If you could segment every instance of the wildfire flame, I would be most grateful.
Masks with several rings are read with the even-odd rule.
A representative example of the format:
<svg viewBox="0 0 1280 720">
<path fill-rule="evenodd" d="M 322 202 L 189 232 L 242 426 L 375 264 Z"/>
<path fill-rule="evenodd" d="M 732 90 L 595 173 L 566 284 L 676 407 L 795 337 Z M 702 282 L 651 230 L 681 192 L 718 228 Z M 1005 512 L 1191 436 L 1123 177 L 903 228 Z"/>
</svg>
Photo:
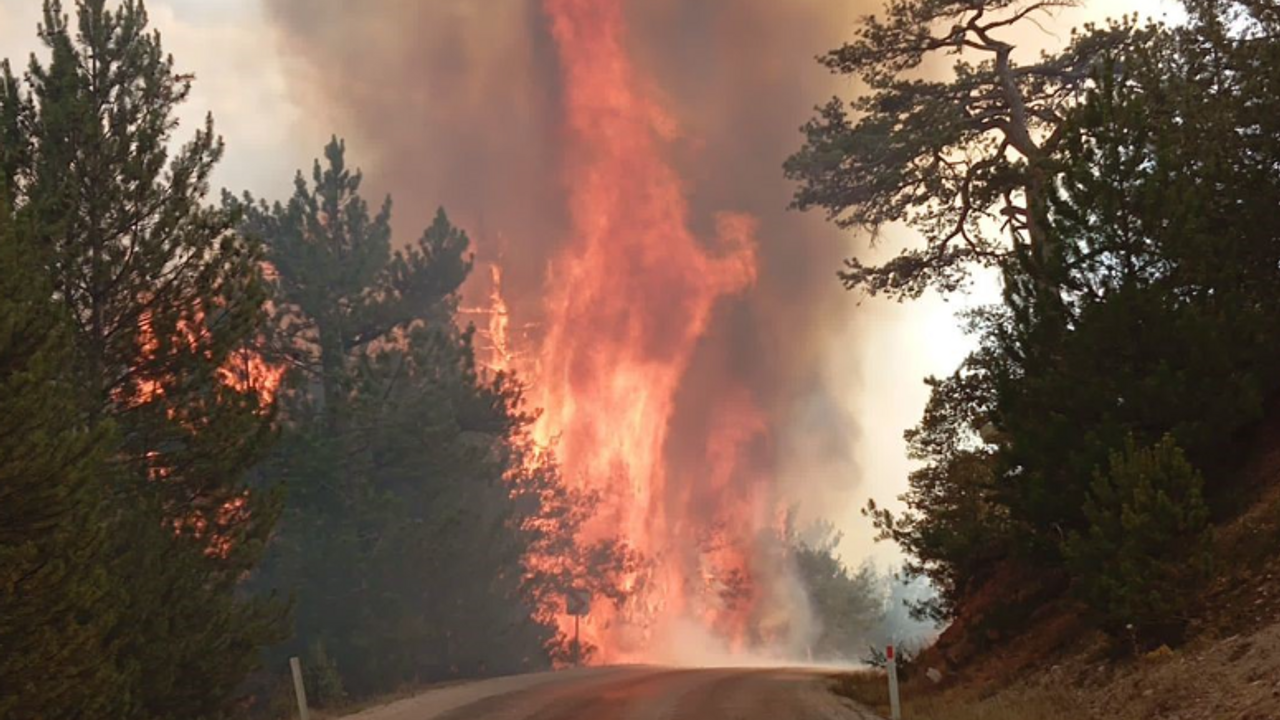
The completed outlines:
<svg viewBox="0 0 1280 720">
<path fill-rule="evenodd" d="M 554 444 L 569 483 L 599 495 L 602 505 L 580 532 L 585 543 L 618 537 L 652 562 L 645 576 L 626 577 L 624 585 L 638 594 L 624 611 L 597 597 L 582 627 L 583 639 L 597 649 L 596 659 L 606 662 L 653 657 L 656 627 L 667 618 L 691 619 L 732 642 L 741 642 L 752 610 L 750 543 L 755 532 L 776 516 L 765 495 L 733 483 L 740 447 L 765 431 L 763 417 L 746 391 L 721 401 L 723 415 L 697 471 L 669 467 L 666 449 L 678 390 L 718 302 L 748 288 L 757 277 L 753 218 L 728 212 L 717 217 L 715 237 L 700 239 L 690 228 L 690 212 L 681 178 L 664 155 L 680 127 L 655 99 L 649 81 L 632 62 L 625 47 L 626 27 L 621 0 L 545 0 L 544 7 L 558 51 L 563 79 L 567 187 L 572 234 L 550 266 L 544 312 L 545 331 L 538 349 L 532 400 L 544 411 L 533 434 L 541 443 Z M 503 367 L 510 362 L 499 273 L 494 275 L 491 333 L 495 346 L 501 338 Z M 561 630 L 573 627 L 571 618 L 560 616 Z"/>
<path fill-rule="evenodd" d="M 477 362 L 488 371 L 514 370 L 529 408 L 543 410 L 536 437 L 549 458 L 541 474 L 527 462 L 513 474 L 534 486 L 546 481 L 559 505 L 519 505 L 546 519 L 525 561 L 539 621 L 564 612 L 563 603 L 548 602 L 570 578 L 583 578 L 598 598 L 582 629 L 605 660 L 644 654 L 647 640 L 621 628 L 643 624 L 643 618 L 615 617 L 603 588 L 632 589 L 638 602 L 617 614 L 658 616 L 676 608 L 714 638 L 746 638 L 753 648 L 803 653 L 808 602 L 784 543 L 775 543 L 781 506 L 808 518 L 847 496 L 854 424 L 836 368 L 852 359 L 829 344 L 853 312 L 838 283 L 814 282 L 842 254 L 847 238 L 820 220 L 784 211 L 791 190 L 777 166 L 796 147 L 795 125 L 830 88 L 791 61 L 844 41 L 845 30 L 868 4 L 805 0 L 666 1 L 622 0 L 388 3 L 371 13 L 361 2 L 270 0 L 270 21 L 296 59 L 289 72 L 308 88 L 306 103 L 322 115 L 340 114 L 376 160 L 378 182 L 398 198 L 431 198 L 432 206 L 410 201 L 399 220 L 414 228 L 429 222 L 435 201 L 444 204 L 476 240 L 480 265 L 468 280 L 460 323 L 473 325 Z M 605 498 L 589 535 L 617 537 L 645 551 L 650 560 L 570 541 L 579 518 L 595 513 L 587 499 L 598 490 Z M 729 217 L 721 240 L 706 209 L 751 209 L 759 220 L 759 248 L 751 248 L 748 219 Z M 786 647 L 758 639 L 771 627 L 787 635 Z M 579 485 L 576 495 L 548 479 L 558 475 Z M 387 42 L 410 30 L 418 42 Z M 749 279 L 756 254 L 762 259 L 757 281 Z M 549 649 L 565 657 L 563 636 Z M 494 284 L 489 262 L 505 273 Z"/>
<path fill-rule="evenodd" d="M 231 352 L 217 369 L 218 380 L 226 387 L 243 396 L 255 396 L 262 412 L 268 411 L 274 404 L 288 367 L 281 364 L 273 364 L 251 347 L 246 346 Z M 164 399 L 167 387 L 175 378 L 161 374 L 153 374 L 140 370 L 153 362 L 162 351 L 162 344 L 156 332 L 151 311 L 147 310 L 140 315 L 135 373 L 130 386 L 115 389 L 112 398 L 126 408 L 136 408 Z M 178 534 L 189 533 L 207 543 L 205 553 L 212 557 L 227 558 L 233 548 L 234 540 L 218 530 L 241 523 L 249 511 L 248 490 L 244 495 L 232 499 L 215 511 L 211 528 L 210 518 L 197 511 L 172 519 L 173 530 Z M 175 346 L 212 357 L 207 345 L 206 315 L 199 306 L 177 322 Z M 143 454 L 149 480 L 163 483 L 174 471 L 164 454 L 152 449 Z M 165 413 L 174 422 L 187 423 L 178 407 L 170 406 Z"/>
<path fill-rule="evenodd" d="M 273 406 L 287 370 L 285 365 L 272 363 L 251 347 L 242 347 L 229 354 L 216 372 L 222 384 L 243 395 L 256 395 L 260 407 L 265 409 Z M 136 407 L 147 403 L 165 394 L 165 383 L 173 379 L 139 372 L 133 379 L 133 387 L 117 388 L 113 398 L 127 407 Z M 177 328 L 178 339 L 193 352 L 212 357 L 206 346 L 205 312 L 198 306 L 190 315 L 179 320 Z M 139 321 L 137 366 L 142 367 L 153 361 L 161 349 L 161 344 L 155 333 L 151 313 L 148 309 L 141 314 Z"/>
</svg>

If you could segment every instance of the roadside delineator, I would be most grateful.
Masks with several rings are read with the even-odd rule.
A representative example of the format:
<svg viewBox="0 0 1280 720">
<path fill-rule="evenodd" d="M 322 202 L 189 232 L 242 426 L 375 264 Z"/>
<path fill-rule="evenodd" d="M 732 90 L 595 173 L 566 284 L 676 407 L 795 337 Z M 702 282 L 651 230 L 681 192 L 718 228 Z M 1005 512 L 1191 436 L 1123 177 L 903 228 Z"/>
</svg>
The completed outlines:
<svg viewBox="0 0 1280 720">
<path fill-rule="evenodd" d="M 891 716 L 892 720 L 901 720 L 901 710 L 899 696 L 899 687 L 897 671 L 897 665 L 894 646 L 891 644 L 886 647 L 886 667 L 888 679 L 891 711 Z"/>
<path fill-rule="evenodd" d="M 299 658 L 295 656 L 290 658 L 290 663 L 293 680 L 295 688 L 295 693 L 299 710 L 300 720 L 309 720 L 309 711 L 303 677 Z"/>
</svg>

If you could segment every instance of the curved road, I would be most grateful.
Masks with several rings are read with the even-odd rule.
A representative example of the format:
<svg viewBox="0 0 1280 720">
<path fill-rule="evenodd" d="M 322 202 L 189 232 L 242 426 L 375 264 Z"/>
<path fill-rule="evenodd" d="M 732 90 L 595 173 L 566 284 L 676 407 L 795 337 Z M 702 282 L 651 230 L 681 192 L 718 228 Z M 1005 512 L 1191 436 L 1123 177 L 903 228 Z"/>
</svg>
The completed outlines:
<svg viewBox="0 0 1280 720">
<path fill-rule="evenodd" d="M 798 669 L 683 669 L 627 666 L 596 668 L 510 677 L 445 687 L 351 716 L 351 720 L 872 720 L 878 717 L 827 691 L 829 672 Z"/>
</svg>

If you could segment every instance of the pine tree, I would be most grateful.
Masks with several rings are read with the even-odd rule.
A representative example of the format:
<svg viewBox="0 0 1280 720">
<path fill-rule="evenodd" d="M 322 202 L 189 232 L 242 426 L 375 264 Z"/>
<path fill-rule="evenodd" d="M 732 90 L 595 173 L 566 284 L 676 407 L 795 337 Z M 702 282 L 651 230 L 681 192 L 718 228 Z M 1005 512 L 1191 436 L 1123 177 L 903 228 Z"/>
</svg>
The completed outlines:
<svg viewBox="0 0 1280 720">
<path fill-rule="evenodd" d="M 374 213 L 360 194 L 361 174 L 347 167 L 344 144 L 334 138 L 308 179 L 299 174 L 294 195 L 286 205 L 226 197 L 227 206 L 245 214 L 244 232 L 264 240 L 276 283 L 274 345 L 297 369 L 282 408 L 286 437 L 263 473 L 288 485 L 288 500 L 281 530 L 257 583 L 297 593 L 296 637 L 286 651 L 300 653 L 323 646 L 325 663 L 337 669 L 344 689 L 357 697 L 390 690 L 405 682 L 524 668 L 521 659 L 540 656 L 545 638 L 521 592 L 523 538 L 506 473 L 520 460 L 511 439 L 530 420 L 519 408 L 519 388 L 504 376 L 484 378 L 476 365 L 470 333 L 456 325 L 457 294 L 470 269 L 469 239 L 441 211 L 415 244 L 393 252 L 389 199 Z"/>
<path fill-rule="evenodd" d="M 107 456 L 114 440 L 109 424 L 91 421 L 69 371 L 70 338 L 65 317 L 53 303 L 51 290 L 26 234 L 14 227 L 10 213 L 0 208 L 0 649 L 0 716 L 14 720 L 116 715 L 120 709 L 114 643 L 108 638 L 113 626 L 113 592 L 104 566 L 107 544 L 101 525 L 102 482 L 112 471 Z"/>
<path fill-rule="evenodd" d="M 852 659 L 866 646 L 884 615 L 888 584 L 879 577 L 872 566 L 865 564 L 852 573 L 839 556 L 836 550 L 842 536 L 827 522 L 816 523 L 798 538 L 791 539 L 789 549 L 796 565 L 797 578 L 806 595 L 815 630 L 808 652 L 816 659 Z"/>
<path fill-rule="evenodd" d="M 1202 498 L 1203 477 L 1190 465 L 1172 437 L 1167 436 L 1152 448 L 1140 447 L 1130 438 L 1123 449 L 1112 454 L 1108 468 L 1097 472 L 1084 510 L 1091 524 L 1085 532 L 1073 535 L 1066 547 L 1069 563 L 1078 571 L 1082 593 L 1103 618 L 1104 627 L 1116 634 L 1130 633 L 1148 647 L 1181 639 L 1195 598 L 1193 591 L 1208 579 L 1211 559 L 1208 531 L 1208 511 Z"/>
<path fill-rule="evenodd" d="M 106 491 L 108 534 L 115 546 L 109 570 L 122 593 L 112 642 L 118 644 L 125 681 L 117 695 L 128 700 L 125 717 L 196 718 L 218 715 L 232 700 L 236 687 L 257 662 L 258 648 L 279 636 L 281 610 L 277 603 L 241 598 L 239 583 L 257 561 L 278 512 L 271 492 L 250 492 L 244 478 L 274 436 L 271 408 L 226 379 L 233 360 L 252 343 L 264 317 L 257 248 L 234 232 L 235 217 L 206 203 L 209 177 L 223 150 L 210 121 L 171 157 L 175 108 L 187 98 L 193 78 L 176 73 L 139 0 L 125 0 L 109 10 L 107 0 L 78 0 L 73 25 L 57 0 L 46 1 L 40 35 L 52 56 L 47 65 L 33 58 L 21 91 L 7 72 L 0 110 L 5 143 L 3 158 L 17 215 L 28 227 L 73 331 L 69 363 L 93 423 L 113 421 L 121 438 Z"/>
<path fill-rule="evenodd" d="M 359 192 L 363 177 L 346 166 L 345 145 L 335 137 L 324 150 L 325 164 L 315 162 L 310 185 L 300 172 L 295 179 L 295 192 L 287 204 L 270 206 L 247 195 L 241 199 L 224 197 L 226 207 L 245 214 L 244 233 L 266 239 L 267 253 L 277 278 L 280 316 L 289 318 L 289 337 L 280 341 L 308 377 L 320 383 L 323 392 L 316 398 L 330 424 L 338 422 L 353 382 L 354 360 L 415 322 L 450 323 L 456 308 L 456 292 L 471 270 L 467 237 L 450 223 L 442 210 L 418 242 L 402 251 L 391 251 L 391 199 L 387 197 L 375 214 Z M 314 346 L 302 353 L 299 347 Z"/>
<path fill-rule="evenodd" d="M 1045 202 L 1044 226 L 1055 246 L 1053 279 L 1064 292 L 1048 297 L 1021 252 L 1000 259 L 1006 285 L 1003 305 L 975 314 L 980 348 L 953 379 L 937 384 L 923 424 L 909 437 L 930 464 L 912 475 L 906 517 L 875 511 L 878 526 L 915 556 L 911 566 L 929 575 L 942 594 L 944 616 L 1001 559 L 1031 560 L 1036 567 L 1057 572 L 1065 566 L 1113 631 L 1130 623 L 1147 636 L 1165 634 L 1195 598 L 1195 578 L 1198 559 L 1184 555 L 1200 544 L 1202 505 L 1224 511 L 1240 501 L 1233 448 L 1279 393 L 1280 335 L 1273 320 L 1280 311 L 1280 236 L 1274 220 L 1280 197 L 1277 133 L 1280 44 L 1274 31 L 1278 17 L 1263 4 L 1225 0 L 1188 1 L 1188 23 L 1175 26 L 1150 25 L 1117 46 L 1095 48 L 1090 71 L 1054 125 L 1047 167 L 1055 180 Z M 1133 476 L 1146 465 L 1152 474 L 1148 481 Z M 909 208 L 927 198 L 904 198 Z M 1110 554 L 1128 555 L 1119 565 Z"/>
<path fill-rule="evenodd" d="M 1263 418 L 1266 402 L 1280 387 L 1272 369 L 1280 356 L 1280 336 L 1273 320 L 1280 308 L 1280 235 L 1272 222 L 1280 195 L 1274 140 L 1258 126 L 1279 108 L 1270 93 L 1251 94 L 1274 71 L 1249 59 L 1276 41 L 1234 40 L 1201 22 L 1151 34 L 1147 43 L 1105 60 L 1104 71 L 1065 125 L 1058 157 L 1058 186 L 1051 201 L 1050 225 L 1062 250 L 1064 278 L 1073 291 L 1065 301 L 1066 329 L 1049 345 L 1037 321 L 1038 299 L 1025 281 L 1009 283 L 1006 295 L 1011 311 L 999 344 L 1007 369 L 997 405 L 1010 437 L 1006 464 L 1026 471 L 1003 485 L 1015 517 L 1035 527 L 1081 530 L 1086 520 L 1081 510 L 1093 472 L 1132 434 L 1143 446 L 1171 433 L 1194 466 L 1205 473 L 1210 502 L 1225 500 L 1215 489 L 1230 471 L 1232 435 Z"/>
<path fill-rule="evenodd" d="M 1090 84 L 1094 65 L 1103 52 L 1132 43 L 1143 34 L 1129 22 L 1086 28 L 1061 52 L 1020 64 L 1015 29 L 1030 26 L 1079 0 L 890 0 L 881 14 L 865 17 L 853 40 L 820 57 L 831 72 L 856 78 L 870 90 L 849 102 L 834 98 L 803 128 L 807 142 L 784 164 L 787 175 L 799 184 L 792 207 L 803 210 L 821 207 L 840 227 L 876 230 L 899 221 L 922 233 L 924 248 L 909 247 L 881 266 L 868 266 L 850 258 L 841 276 L 847 287 L 915 299 L 928 289 L 952 291 L 962 287 L 975 267 L 993 268 L 1018 255 L 1049 295 L 1057 292 L 1053 269 L 1057 261 L 1054 239 L 1045 224 L 1048 196 L 1053 183 L 1051 158 L 1060 140 L 1064 116 Z M 918 71 L 932 62 L 953 63 L 951 77 L 920 80 Z"/>
</svg>

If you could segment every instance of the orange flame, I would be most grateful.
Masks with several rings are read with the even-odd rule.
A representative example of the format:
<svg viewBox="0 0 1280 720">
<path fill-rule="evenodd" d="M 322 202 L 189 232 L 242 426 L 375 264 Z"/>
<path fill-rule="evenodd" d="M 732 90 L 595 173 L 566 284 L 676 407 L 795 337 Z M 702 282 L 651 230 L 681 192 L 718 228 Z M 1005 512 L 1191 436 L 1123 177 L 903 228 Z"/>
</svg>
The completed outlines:
<svg viewBox="0 0 1280 720">
<path fill-rule="evenodd" d="M 757 278 L 753 218 L 727 213 L 718 217 L 715 237 L 700 240 L 692 231 L 683 181 L 664 156 L 665 144 L 679 134 L 678 126 L 648 91 L 650 84 L 627 55 L 622 0 L 544 0 L 562 66 L 568 151 L 567 178 L 572 236 L 549 269 L 546 323 L 533 399 L 544 411 L 534 432 L 540 442 L 554 442 L 569 481 L 580 488 L 600 493 L 603 505 L 582 531 L 585 542 L 619 536 L 654 563 L 651 576 L 624 581 L 644 589 L 630 613 L 621 613 L 604 599 L 597 599 L 583 627 L 584 639 L 599 648 L 597 658 L 605 662 L 650 657 L 654 622 L 663 616 L 692 618 L 732 639 L 742 639 L 749 606 L 729 600 L 731 586 L 751 581 L 748 545 L 758 517 L 773 517 L 753 496 L 734 497 L 727 487 L 740 446 L 764 430 L 762 417 L 746 394 L 730 399 L 724 427 L 715 432 L 705 464 L 713 469 L 708 478 L 669 469 L 666 446 L 678 388 L 718 301 L 747 289 Z M 697 517 L 688 497 L 695 493 L 717 507 L 717 518 Z"/>
<path fill-rule="evenodd" d="M 494 360 L 493 369 L 500 371 L 512 370 L 513 356 L 510 344 L 509 329 L 510 319 L 502 288 L 502 268 L 496 264 L 490 266 L 492 288 L 490 294 L 490 312 L 488 322 L 488 336 Z"/>
<path fill-rule="evenodd" d="M 247 395 L 253 393 L 257 395 L 261 407 L 266 408 L 273 405 L 288 368 L 282 364 L 273 364 L 256 351 L 249 348 L 242 348 L 232 353 L 218 370 L 219 379 L 226 386 L 241 394 Z"/>
<path fill-rule="evenodd" d="M 244 396 L 255 396 L 259 407 L 264 413 L 273 406 L 287 370 L 283 364 L 273 364 L 251 347 L 243 347 L 230 353 L 216 371 L 219 381 L 226 387 Z M 115 389 L 114 400 L 126 408 L 137 408 L 163 399 L 174 378 L 171 374 L 148 372 L 145 368 L 155 360 L 162 351 L 162 345 L 154 327 L 154 315 L 149 309 L 140 314 L 135 373 L 130 385 Z M 226 559 L 230 554 L 236 541 L 223 530 L 243 523 L 249 511 L 249 490 L 227 502 L 216 510 L 212 517 L 214 527 L 210 528 L 210 518 L 199 512 L 189 512 L 172 519 L 174 533 L 187 534 L 206 542 L 205 555 Z M 198 307 L 176 323 L 176 338 L 183 350 L 212 357 L 212 351 L 208 349 L 204 310 Z M 148 478 L 155 482 L 162 482 L 171 476 L 173 469 L 162 453 L 152 449 L 144 454 Z M 189 424 L 177 406 L 170 406 L 166 412 L 169 419 L 180 423 Z"/>
<path fill-rule="evenodd" d="M 260 406 L 265 409 L 273 405 L 287 370 L 285 365 L 271 363 L 252 347 L 243 347 L 229 354 L 216 372 L 223 385 L 243 395 L 255 394 Z M 133 380 L 133 387 L 117 389 L 115 399 L 126 406 L 140 406 L 165 394 L 165 383 L 172 378 L 139 373 Z M 211 357 L 212 353 L 206 346 L 205 312 L 198 307 L 192 314 L 179 320 L 177 324 L 178 334 L 191 351 Z M 161 348 L 160 340 L 156 336 L 150 309 L 140 314 L 138 338 L 138 365 L 145 365 L 155 359 Z"/>
</svg>

